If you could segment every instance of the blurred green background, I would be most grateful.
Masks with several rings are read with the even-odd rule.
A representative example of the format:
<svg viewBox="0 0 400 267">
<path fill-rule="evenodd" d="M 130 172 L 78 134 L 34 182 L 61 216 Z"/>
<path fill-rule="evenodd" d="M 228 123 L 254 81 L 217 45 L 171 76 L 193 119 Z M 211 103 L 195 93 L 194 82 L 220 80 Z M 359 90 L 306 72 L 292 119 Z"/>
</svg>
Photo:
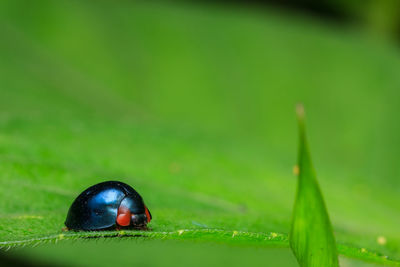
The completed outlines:
<svg viewBox="0 0 400 267">
<path fill-rule="evenodd" d="M 152 265 L 197 262 L 206 255 L 213 255 L 207 263 L 217 265 L 230 257 L 235 265 L 268 263 L 282 266 L 295 264 L 287 242 L 296 183 L 292 170 L 297 156 L 297 134 L 294 107 L 297 102 L 303 102 L 306 109 L 311 152 L 342 255 L 378 263 L 395 264 L 400 262 L 399 156 L 400 64 L 397 1 L 369 1 L 369 5 L 346 4 L 343 0 L 328 3 L 343 15 L 326 17 L 313 9 L 309 12 L 295 6 L 235 3 L 107 1 L 73 1 L 0 1 L 0 243 L 4 248 L 24 240 L 36 240 L 60 234 L 69 206 L 77 195 L 90 185 L 106 180 L 120 180 L 131 185 L 141 193 L 154 218 L 150 225 L 155 237 L 146 242 L 146 238 L 64 241 L 31 248 L 30 244 L 14 253 L 71 265 L 87 265 L 87 257 L 95 258 L 95 251 L 108 251 L 124 263 L 124 251 L 131 251 L 136 260 Z M 193 235 L 173 234 L 182 241 L 158 241 L 180 230 L 195 231 Z M 342 257 L 342 266 L 358 266 L 362 264 Z M 235 230 L 244 234 L 240 240 L 235 239 Z M 104 255 L 94 261 L 109 262 Z M 381 11 L 384 19 L 373 19 Z M 215 229 L 215 234 L 202 234 Z"/>
</svg>

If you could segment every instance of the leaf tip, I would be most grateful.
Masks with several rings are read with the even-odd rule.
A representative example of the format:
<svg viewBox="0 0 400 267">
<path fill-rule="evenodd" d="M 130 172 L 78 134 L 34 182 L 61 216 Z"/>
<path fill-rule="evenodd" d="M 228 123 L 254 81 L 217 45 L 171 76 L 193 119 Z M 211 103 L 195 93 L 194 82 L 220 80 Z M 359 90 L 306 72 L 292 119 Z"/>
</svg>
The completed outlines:
<svg viewBox="0 0 400 267">
<path fill-rule="evenodd" d="M 296 113 L 299 120 L 304 120 L 305 114 L 305 112 L 304 108 L 303 103 L 298 103 L 296 106 Z"/>
</svg>

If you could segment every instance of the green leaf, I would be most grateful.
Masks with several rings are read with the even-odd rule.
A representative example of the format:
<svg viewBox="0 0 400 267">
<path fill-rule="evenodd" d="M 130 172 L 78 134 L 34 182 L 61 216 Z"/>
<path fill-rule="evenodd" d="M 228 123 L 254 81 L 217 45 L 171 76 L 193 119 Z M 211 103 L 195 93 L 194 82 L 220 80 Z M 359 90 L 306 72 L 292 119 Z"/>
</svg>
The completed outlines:
<svg viewBox="0 0 400 267">
<path fill-rule="evenodd" d="M 309 267 L 318 266 L 333 267 L 338 266 L 338 255 L 332 228 L 322 194 L 317 181 L 315 171 L 312 164 L 305 133 L 304 113 L 304 109 L 302 105 L 297 105 L 297 113 L 299 126 L 300 142 L 299 149 L 298 168 L 299 174 L 298 181 L 297 194 L 295 202 L 290 239 L 290 245 L 300 265 Z"/>
<path fill-rule="evenodd" d="M 156 240 L 178 239 L 197 254 L 196 241 L 253 247 L 262 245 L 263 251 L 282 246 L 289 250 L 289 234 L 296 186 L 290 171 L 293 163 L 292 152 L 294 144 L 291 107 L 299 97 L 314 107 L 313 122 L 322 129 L 319 138 L 336 141 L 323 145 L 329 152 L 317 167 L 324 173 L 324 193 L 330 196 L 330 212 L 340 210 L 342 216 L 335 216 L 335 235 L 340 255 L 381 264 L 399 265 L 400 255 L 400 220 L 398 160 L 400 149 L 398 119 L 399 112 L 400 54 L 385 43 L 377 44 L 362 36 L 305 18 L 267 11 L 202 7 L 193 5 L 120 0 L 118 6 L 110 1 L 37 1 L 26 10 L 27 1 L 3 0 L 0 5 L 0 165 L 0 250 L 20 246 L 41 250 L 42 246 L 59 251 L 59 260 L 70 260 L 85 266 L 86 252 L 80 261 L 76 244 L 91 245 L 97 254 L 111 255 L 113 265 L 124 265 L 125 251 L 136 252 L 132 260 L 163 258 L 166 249 Z M 134 233 L 112 238 L 116 234 L 61 232 L 67 211 L 75 197 L 85 188 L 107 179 L 118 179 L 131 185 L 141 193 L 154 218 L 150 225 L 152 230 L 133 237 Z M 265 257 L 234 252 L 232 257 L 225 249 L 214 249 L 213 253 L 230 259 L 240 265 L 239 257 L 258 259 L 272 266 L 286 266 L 267 261 Z M 326 95 L 339 107 L 331 117 L 331 106 L 319 105 Z M 136 251 L 142 246 L 136 239 L 151 245 L 151 257 Z M 107 253 L 98 253 L 98 244 L 107 243 Z M 71 245 L 76 253 L 67 254 L 63 243 Z M 323 142 L 316 140 L 313 149 L 320 150 Z M 182 263 L 182 258 L 174 260 L 167 257 L 165 262 Z M 179 246 L 173 254 L 178 257 L 183 254 Z M 333 129 L 346 130 L 346 134 L 338 135 Z M 124 250 L 116 246 L 125 239 Z M 97 262 L 108 262 L 96 256 Z M 54 254 L 43 252 L 44 258 Z M 316 77 L 311 85 L 309 77 Z"/>
</svg>

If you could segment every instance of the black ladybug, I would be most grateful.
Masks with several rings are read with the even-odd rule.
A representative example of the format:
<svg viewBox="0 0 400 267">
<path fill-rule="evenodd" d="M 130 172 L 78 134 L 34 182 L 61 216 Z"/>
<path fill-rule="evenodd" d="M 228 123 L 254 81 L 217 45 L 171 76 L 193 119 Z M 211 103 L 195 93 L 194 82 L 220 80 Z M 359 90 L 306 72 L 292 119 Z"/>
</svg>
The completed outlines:
<svg viewBox="0 0 400 267">
<path fill-rule="evenodd" d="M 91 186 L 80 194 L 71 205 L 65 223 L 68 229 L 73 230 L 82 230 L 86 231 L 97 230 L 103 230 L 124 228 L 141 229 L 145 229 L 147 224 L 151 221 L 152 217 L 150 212 L 145 205 L 140 195 L 130 186 L 124 183 L 116 181 L 107 181 Z"/>
</svg>

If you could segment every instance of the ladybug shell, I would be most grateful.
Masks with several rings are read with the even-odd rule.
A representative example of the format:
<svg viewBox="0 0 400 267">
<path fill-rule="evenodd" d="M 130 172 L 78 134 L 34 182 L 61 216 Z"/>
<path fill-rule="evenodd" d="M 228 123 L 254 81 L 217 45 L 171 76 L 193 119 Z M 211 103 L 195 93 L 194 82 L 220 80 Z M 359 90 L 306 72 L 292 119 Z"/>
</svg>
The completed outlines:
<svg viewBox="0 0 400 267">
<path fill-rule="evenodd" d="M 151 218 L 149 211 L 150 218 L 146 218 L 146 208 L 141 196 L 130 186 L 124 183 L 116 181 L 107 181 L 92 186 L 84 191 L 75 199 L 70 208 L 66 219 L 65 224 L 69 229 L 76 230 L 84 230 L 88 231 L 93 230 L 100 230 L 115 227 L 119 208 L 122 201 L 129 209 L 132 214 L 139 215 L 144 219 L 140 222 L 136 222 L 140 226 L 145 225 Z M 135 222 L 130 227 L 135 227 Z"/>
</svg>

